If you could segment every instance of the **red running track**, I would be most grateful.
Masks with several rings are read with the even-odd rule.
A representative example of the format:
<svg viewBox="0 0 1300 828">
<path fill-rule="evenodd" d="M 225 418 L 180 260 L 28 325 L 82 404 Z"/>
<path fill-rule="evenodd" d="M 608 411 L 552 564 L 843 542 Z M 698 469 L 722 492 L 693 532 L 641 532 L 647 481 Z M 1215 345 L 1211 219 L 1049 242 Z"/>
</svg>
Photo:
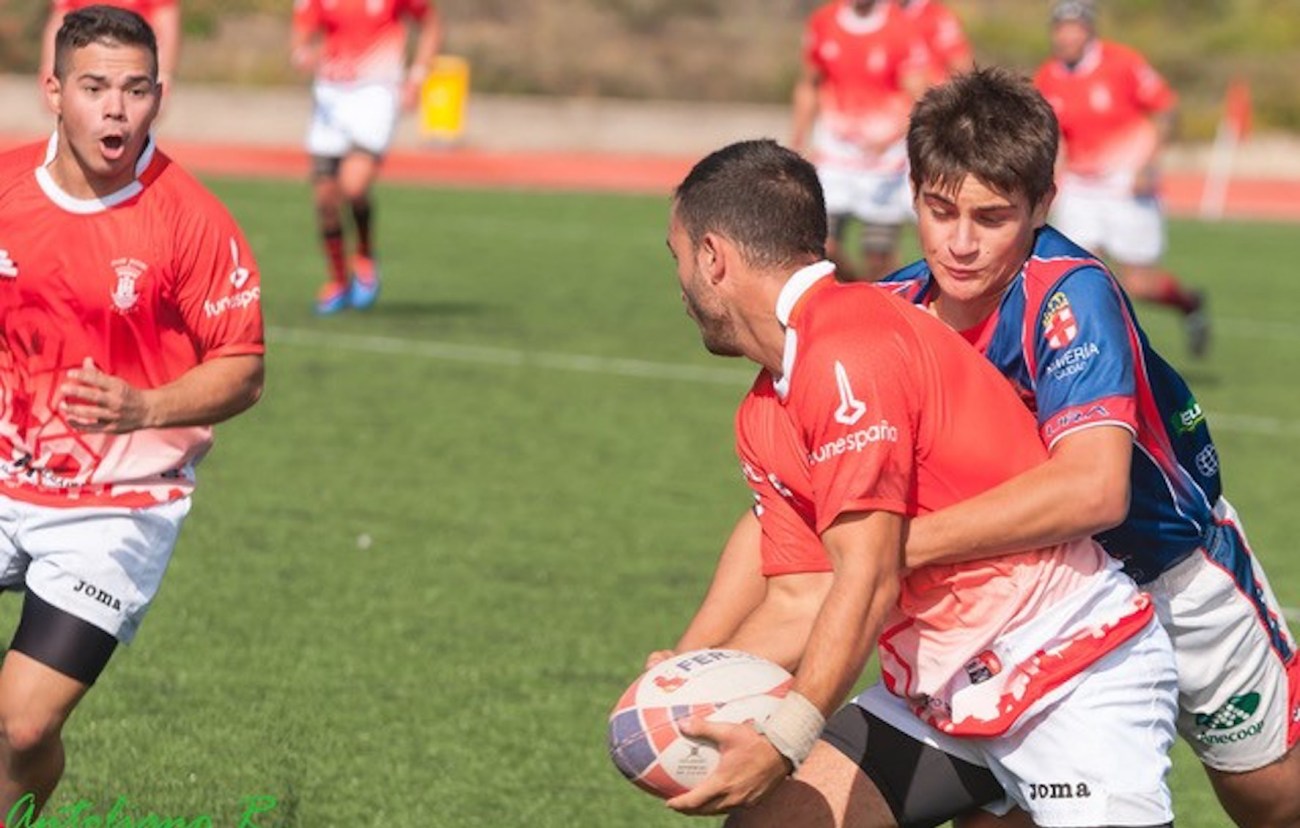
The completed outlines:
<svg viewBox="0 0 1300 828">
<path fill-rule="evenodd" d="M 391 152 L 385 162 L 383 176 L 388 180 L 418 184 L 660 194 L 667 196 L 696 159 L 687 157 L 560 152 L 494 152 L 457 148 Z M 306 177 L 310 166 L 302 148 L 179 141 L 165 142 L 165 151 L 192 172 L 208 175 L 290 178 Z M 1300 180 L 1282 179 L 1235 178 L 1229 184 L 1224 213 L 1227 218 L 1291 221 L 1300 221 Z M 1170 173 L 1165 176 L 1163 198 L 1170 213 L 1183 216 L 1198 215 L 1204 180 L 1200 174 Z M 33 140 L 32 136 L 0 135 L 0 150 Z"/>
</svg>

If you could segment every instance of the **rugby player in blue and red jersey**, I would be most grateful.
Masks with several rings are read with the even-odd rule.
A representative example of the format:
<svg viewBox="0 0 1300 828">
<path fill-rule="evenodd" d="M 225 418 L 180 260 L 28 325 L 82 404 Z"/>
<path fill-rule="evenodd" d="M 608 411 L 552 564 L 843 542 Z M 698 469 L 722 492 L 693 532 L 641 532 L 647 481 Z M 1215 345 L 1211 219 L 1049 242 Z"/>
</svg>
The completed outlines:
<svg viewBox="0 0 1300 828">
<path fill-rule="evenodd" d="M 922 305 L 960 332 L 1000 369 L 1034 412 L 1050 460 L 976 497 L 913 520 L 906 548 L 907 566 L 966 560 L 1093 535 L 1153 597 L 1176 651 L 1179 675 L 1179 729 L 1200 758 L 1225 809 L 1240 826 L 1300 825 L 1300 669 L 1293 638 L 1234 510 L 1222 496 L 1219 461 L 1203 411 L 1182 378 L 1152 348 L 1119 284 L 1101 261 L 1044 223 L 1055 192 L 1053 174 L 1059 132 L 1051 106 L 1028 82 L 1000 70 L 981 70 L 931 90 L 915 108 L 909 129 L 908 147 L 923 258 L 880 284 Z"/>
</svg>

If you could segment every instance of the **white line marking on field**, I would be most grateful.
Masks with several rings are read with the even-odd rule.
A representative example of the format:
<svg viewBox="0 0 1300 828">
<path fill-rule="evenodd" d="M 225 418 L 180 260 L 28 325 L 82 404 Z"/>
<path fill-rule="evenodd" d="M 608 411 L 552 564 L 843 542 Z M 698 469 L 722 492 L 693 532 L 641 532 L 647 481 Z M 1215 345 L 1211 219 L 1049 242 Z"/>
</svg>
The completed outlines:
<svg viewBox="0 0 1300 828">
<path fill-rule="evenodd" d="M 381 336 L 318 331 L 309 329 L 269 326 L 266 332 L 269 340 L 278 344 L 322 347 L 345 351 L 398 355 L 467 363 L 516 367 L 532 367 L 603 375 L 741 386 L 752 384 L 754 373 L 747 370 L 696 366 L 640 360 L 545 352 Z M 1300 421 L 1245 414 L 1208 412 L 1212 430 L 1280 437 L 1300 437 Z"/>
<path fill-rule="evenodd" d="M 1272 339 L 1290 341 L 1300 341 L 1300 326 L 1279 321 L 1269 321 L 1240 318 L 1227 318 L 1216 320 L 1211 318 L 1217 332 L 1239 337 L 1262 339 Z"/>
<path fill-rule="evenodd" d="M 267 327 L 268 338 L 275 343 L 327 347 L 342 350 L 386 354 L 395 354 L 451 361 L 518 367 L 526 366 L 606 375 L 689 381 L 714 384 L 745 385 L 752 382 L 755 373 L 737 370 L 584 355 L 526 351 L 514 349 L 406 339 L 391 337 L 321 332 L 305 329 Z"/>
</svg>

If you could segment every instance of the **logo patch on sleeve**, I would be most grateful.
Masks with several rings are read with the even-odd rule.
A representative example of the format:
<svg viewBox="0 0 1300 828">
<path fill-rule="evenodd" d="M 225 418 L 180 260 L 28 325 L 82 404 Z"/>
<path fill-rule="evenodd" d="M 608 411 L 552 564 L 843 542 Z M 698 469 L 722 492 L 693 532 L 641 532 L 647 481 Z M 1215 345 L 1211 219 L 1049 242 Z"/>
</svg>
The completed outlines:
<svg viewBox="0 0 1300 828">
<path fill-rule="evenodd" d="M 1057 292 L 1047 301 L 1047 309 L 1042 318 L 1042 327 L 1049 346 L 1053 349 L 1058 350 L 1066 347 L 1074 341 L 1078 334 L 1078 324 L 1069 301 L 1065 294 Z"/>
</svg>

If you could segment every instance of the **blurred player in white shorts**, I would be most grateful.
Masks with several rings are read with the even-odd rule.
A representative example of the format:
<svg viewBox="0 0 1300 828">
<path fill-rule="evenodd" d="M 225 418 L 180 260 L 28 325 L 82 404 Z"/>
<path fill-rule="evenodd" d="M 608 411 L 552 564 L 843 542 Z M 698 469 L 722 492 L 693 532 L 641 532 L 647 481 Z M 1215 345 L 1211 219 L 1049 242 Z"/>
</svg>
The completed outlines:
<svg viewBox="0 0 1300 828">
<path fill-rule="evenodd" d="M 1054 5 L 1052 16 L 1052 58 L 1040 67 L 1033 80 L 1057 113 L 1064 156 L 1052 223 L 1071 240 L 1110 259 L 1130 296 L 1175 309 L 1183 314 L 1189 349 L 1194 356 L 1203 356 L 1209 346 L 1210 331 L 1203 293 L 1186 286 L 1160 264 L 1166 240 L 1163 213 L 1158 198 L 1158 169 L 1160 152 L 1173 133 L 1176 96 L 1166 82 L 1136 50 L 1096 37 L 1096 12 L 1090 0 L 1062 0 Z"/>
<path fill-rule="evenodd" d="M 824 192 L 829 222 L 828 256 L 836 262 L 838 279 L 875 281 L 896 268 L 900 229 L 913 217 L 906 167 L 905 131 L 911 103 L 924 90 L 929 58 L 913 24 L 894 3 L 883 0 L 832 0 L 816 10 L 808 20 L 803 49 L 803 69 L 793 94 L 792 148 L 809 158 L 816 166 Z M 843 246 L 849 221 L 861 222 L 861 270 L 852 268 Z"/>
<path fill-rule="evenodd" d="M 0 670 L 0 815 L 30 795 L 33 815 L 41 810 L 64 772 L 63 725 L 107 665 L 118 644 L 132 641 L 166 570 L 196 482 L 194 469 L 212 445 L 212 426 L 253 406 L 262 391 L 264 350 L 258 267 L 242 233 L 222 204 L 154 145 L 150 132 L 161 102 L 154 34 L 139 14 L 111 6 L 92 6 L 66 14 L 55 38 L 53 74 L 45 79 L 46 101 L 58 119 L 52 138 L 0 154 L 0 517 L 0 588 L 24 591 L 20 621 Z"/>
<path fill-rule="evenodd" d="M 373 239 L 373 210 L 371 190 L 402 110 L 414 109 L 439 45 L 441 33 L 436 5 L 428 0 L 296 0 L 291 45 L 293 63 L 302 71 L 313 73 L 313 113 L 305 145 L 312 158 L 315 207 L 330 278 L 318 289 L 315 310 L 322 315 L 372 307 L 379 295 L 380 279 Z M 407 22 L 419 25 L 413 61 L 406 67 Z M 345 207 L 355 230 L 355 248 L 349 257 L 343 229 Z"/>
</svg>

